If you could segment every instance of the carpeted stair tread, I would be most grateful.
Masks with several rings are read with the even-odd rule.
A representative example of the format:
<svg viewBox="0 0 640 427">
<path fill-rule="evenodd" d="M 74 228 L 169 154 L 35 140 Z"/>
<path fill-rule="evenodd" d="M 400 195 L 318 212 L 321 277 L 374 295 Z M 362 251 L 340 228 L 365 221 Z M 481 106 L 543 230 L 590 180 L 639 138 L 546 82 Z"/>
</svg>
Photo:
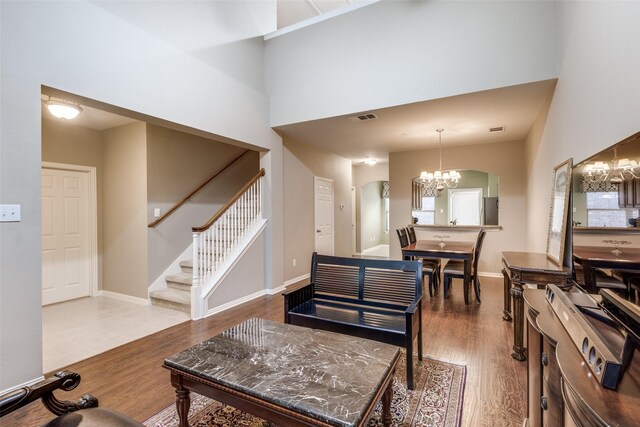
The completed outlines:
<svg viewBox="0 0 640 427">
<path fill-rule="evenodd" d="M 192 278 L 193 278 L 192 274 L 188 273 L 176 273 L 178 274 L 174 274 L 165 276 L 165 280 L 168 282 L 174 282 L 187 285 L 192 285 Z"/>
<path fill-rule="evenodd" d="M 170 288 L 158 290 L 150 293 L 150 297 L 152 298 L 169 301 L 175 303 L 185 305 L 190 305 L 191 301 L 191 297 L 190 292 L 182 290 Z"/>
</svg>

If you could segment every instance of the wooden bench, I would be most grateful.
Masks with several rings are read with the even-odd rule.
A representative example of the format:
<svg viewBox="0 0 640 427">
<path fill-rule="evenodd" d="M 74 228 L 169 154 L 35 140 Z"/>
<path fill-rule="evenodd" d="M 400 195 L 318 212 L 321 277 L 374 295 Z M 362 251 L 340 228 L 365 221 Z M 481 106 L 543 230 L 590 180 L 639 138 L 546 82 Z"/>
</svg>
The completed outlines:
<svg viewBox="0 0 640 427">
<path fill-rule="evenodd" d="M 414 389 L 413 366 L 413 343 L 417 337 L 418 357 L 422 361 L 422 266 L 420 261 L 405 261 L 346 258 L 320 255 L 314 252 L 312 259 L 311 283 L 302 287 L 288 288 L 284 293 L 284 319 L 285 323 L 336 332 L 400 346 L 406 348 L 407 368 L 407 389 Z"/>
</svg>

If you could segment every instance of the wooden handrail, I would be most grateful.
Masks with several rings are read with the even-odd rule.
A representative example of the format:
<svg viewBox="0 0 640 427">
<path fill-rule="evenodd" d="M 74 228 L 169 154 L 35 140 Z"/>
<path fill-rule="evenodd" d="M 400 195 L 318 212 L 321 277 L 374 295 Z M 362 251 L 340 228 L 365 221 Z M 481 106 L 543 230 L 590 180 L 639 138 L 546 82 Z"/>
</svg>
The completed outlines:
<svg viewBox="0 0 640 427">
<path fill-rule="evenodd" d="M 192 227 L 192 232 L 202 232 L 208 229 L 242 196 L 250 186 L 254 184 L 259 178 L 265 175 L 265 170 L 263 167 L 259 172 L 244 185 L 223 207 L 219 209 L 217 213 L 203 225 L 199 227 Z"/>
<path fill-rule="evenodd" d="M 191 193 L 175 204 L 161 216 L 152 222 L 148 224 L 148 228 L 154 228 L 158 225 L 168 217 L 175 211 L 185 203 L 199 191 L 220 174 L 229 167 L 251 150 L 247 149 L 235 158 L 209 178 L 194 190 Z"/>
</svg>

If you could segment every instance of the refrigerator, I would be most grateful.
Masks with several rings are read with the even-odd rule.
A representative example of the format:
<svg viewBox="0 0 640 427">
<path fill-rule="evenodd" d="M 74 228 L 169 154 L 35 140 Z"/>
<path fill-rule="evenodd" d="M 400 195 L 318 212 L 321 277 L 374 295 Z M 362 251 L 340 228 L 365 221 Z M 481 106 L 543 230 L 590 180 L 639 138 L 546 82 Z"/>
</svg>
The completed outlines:
<svg viewBox="0 0 640 427">
<path fill-rule="evenodd" d="M 483 225 L 498 225 L 499 197 L 483 197 Z"/>
</svg>

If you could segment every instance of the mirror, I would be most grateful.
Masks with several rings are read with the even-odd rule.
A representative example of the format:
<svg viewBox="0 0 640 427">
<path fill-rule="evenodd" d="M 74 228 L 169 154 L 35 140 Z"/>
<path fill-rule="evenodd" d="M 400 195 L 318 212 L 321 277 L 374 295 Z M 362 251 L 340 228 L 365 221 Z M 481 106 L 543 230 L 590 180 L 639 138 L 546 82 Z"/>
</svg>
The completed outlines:
<svg viewBox="0 0 640 427">
<path fill-rule="evenodd" d="M 553 174 L 548 234 L 546 256 L 561 267 L 563 264 L 563 260 L 565 244 L 569 198 L 569 191 L 571 186 L 572 164 L 572 158 L 555 167 Z"/>
<path fill-rule="evenodd" d="M 499 225 L 499 177 L 482 171 L 472 170 L 461 170 L 458 185 L 454 188 L 445 188 L 439 191 L 428 187 L 417 177 L 412 180 L 412 211 L 413 223 L 419 225 L 448 226 L 472 226 Z"/>
<path fill-rule="evenodd" d="M 624 165 L 631 165 L 640 162 L 640 132 L 574 166 L 572 187 L 573 225 L 575 229 L 595 230 L 616 228 L 621 229 L 635 228 L 640 231 L 638 218 L 640 214 L 640 167 L 631 167 L 626 170 Z M 618 160 L 614 167 L 614 161 L 617 155 Z"/>
</svg>

